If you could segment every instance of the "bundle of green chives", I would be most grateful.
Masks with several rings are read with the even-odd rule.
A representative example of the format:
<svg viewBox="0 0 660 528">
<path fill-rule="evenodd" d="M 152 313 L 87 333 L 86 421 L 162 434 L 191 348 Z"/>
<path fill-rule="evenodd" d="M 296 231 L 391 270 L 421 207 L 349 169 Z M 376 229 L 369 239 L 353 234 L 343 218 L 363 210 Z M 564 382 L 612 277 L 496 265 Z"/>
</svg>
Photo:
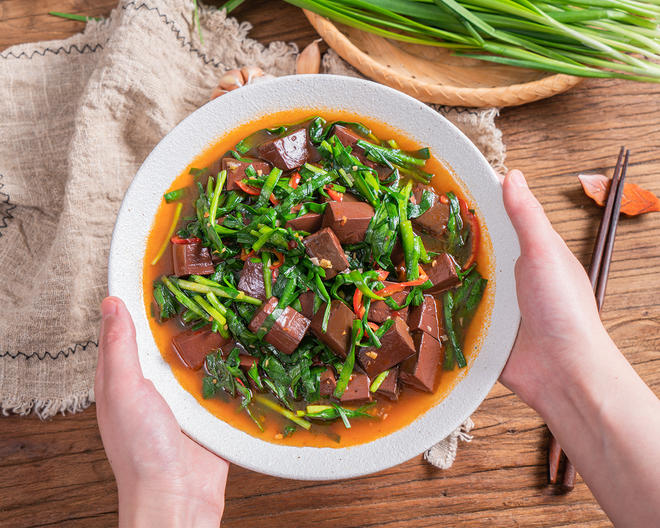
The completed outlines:
<svg viewBox="0 0 660 528">
<path fill-rule="evenodd" d="M 412 43 L 451 48 L 458 55 L 510 65 L 584 77 L 620 78 L 648 82 L 660 82 L 660 31 L 657 26 L 660 16 L 660 0 L 368 0 L 285 0 L 291 4 L 309 10 L 344 24 L 388 38 Z"/>
</svg>

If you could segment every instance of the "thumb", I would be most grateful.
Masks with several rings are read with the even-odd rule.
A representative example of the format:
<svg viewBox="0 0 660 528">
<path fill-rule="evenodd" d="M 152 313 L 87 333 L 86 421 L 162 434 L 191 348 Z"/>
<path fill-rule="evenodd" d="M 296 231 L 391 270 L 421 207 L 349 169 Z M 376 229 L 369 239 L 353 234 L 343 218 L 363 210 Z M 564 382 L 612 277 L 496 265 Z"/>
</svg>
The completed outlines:
<svg viewBox="0 0 660 528">
<path fill-rule="evenodd" d="M 503 195 L 505 207 L 519 238 L 522 255 L 529 254 L 532 249 L 545 242 L 549 243 L 555 238 L 555 232 L 540 203 L 531 192 L 521 171 L 513 169 L 507 175 L 503 184 Z"/>
<path fill-rule="evenodd" d="M 138 358 L 135 330 L 131 317 L 123 302 L 117 297 L 107 297 L 102 303 L 101 307 L 102 315 L 102 322 L 99 343 L 99 356 L 96 375 L 95 388 L 97 399 L 101 398 L 106 387 L 119 387 L 142 378 L 142 373 Z"/>
</svg>

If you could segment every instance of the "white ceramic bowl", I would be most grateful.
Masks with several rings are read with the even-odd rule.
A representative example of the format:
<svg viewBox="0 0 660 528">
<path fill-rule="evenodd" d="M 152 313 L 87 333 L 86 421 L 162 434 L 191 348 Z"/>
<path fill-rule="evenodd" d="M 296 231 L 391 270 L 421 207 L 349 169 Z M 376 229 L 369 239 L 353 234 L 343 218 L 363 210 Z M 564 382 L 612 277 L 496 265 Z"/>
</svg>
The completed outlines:
<svg viewBox="0 0 660 528">
<path fill-rule="evenodd" d="M 140 361 L 144 375 L 153 382 L 170 406 L 185 433 L 201 444 L 229 461 L 258 472 L 288 478 L 314 480 L 347 478 L 376 472 L 403 462 L 419 454 L 448 435 L 478 407 L 498 378 L 515 339 L 520 317 L 515 293 L 514 264 L 519 254 L 518 240 L 503 206 L 501 186 L 492 169 L 479 151 L 455 126 L 424 104 L 400 92 L 372 82 L 342 76 L 307 75 L 286 77 L 244 87 L 208 103 L 181 122 L 158 144 L 137 173 L 123 200 L 112 238 L 109 267 L 109 292 L 124 300 L 135 322 Z M 234 428 L 215 417 L 182 388 L 161 356 L 152 335 L 143 304 L 142 267 L 147 237 L 163 193 L 186 166 L 213 141 L 240 125 L 266 114 L 296 108 L 343 110 L 390 124 L 421 144 L 429 146 L 433 155 L 448 162 L 476 202 L 481 216 L 485 221 L 493 244 L 496 288 L 492 316 L 480 352 L 464 377 L 447 397 L 405 428 L 366 444 L 343 448 L 289 447 L 266 442 Z"/>
</svg>

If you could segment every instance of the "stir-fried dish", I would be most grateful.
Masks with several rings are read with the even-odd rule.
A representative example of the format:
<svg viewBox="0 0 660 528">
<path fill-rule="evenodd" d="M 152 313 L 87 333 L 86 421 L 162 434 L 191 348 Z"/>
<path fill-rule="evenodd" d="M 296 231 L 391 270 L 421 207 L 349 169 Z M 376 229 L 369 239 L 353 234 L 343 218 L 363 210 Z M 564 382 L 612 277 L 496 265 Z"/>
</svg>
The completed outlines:
<svg viewBox="0 0 660 528">
<path fill-rule="evenodd" d="M 477 268 L 481 231 L 476 214 L 452 191 L 439 193 L 430 184 L 434 174 L 427 172 L 428 148 L 405 152 L 394 139 L 379 139 L 363 124 L 315 117 L 300 123 L 261 130 L 242 139 L 213 165 L 203 169 L 191 168 L 194 184 L 168 192 L 164 199 L 175 206 L 175 216 L 159 251 L 149 257 L 153 266 L 170 257 L 172 264 L 153 284 L 154 316 L 162 323 L 174 320 L 177 324 L 171 345 L 185 367 L 202 372 L 202 398 L 230 400 L 263 431 L 271 419 L 282 425 L 280 437 L 338 422 L 348 429 L 356 421 L 384 419 L 375 409 L 380 401 L 395 402 L 406 392 L 434 392 L 442 370 L 465 369 L 467 362 L 463 341 L 488 283 Z"/>
</svg>

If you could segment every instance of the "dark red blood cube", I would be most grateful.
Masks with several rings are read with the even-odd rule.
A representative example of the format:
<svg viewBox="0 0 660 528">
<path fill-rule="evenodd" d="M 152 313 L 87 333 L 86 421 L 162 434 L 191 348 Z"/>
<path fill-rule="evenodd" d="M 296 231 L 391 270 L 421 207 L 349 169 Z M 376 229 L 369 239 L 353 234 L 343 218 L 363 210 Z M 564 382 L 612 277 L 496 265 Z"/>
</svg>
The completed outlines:
<svg viewBox="0 0 660 528">
<path fill-rule="evenodd" d="M 315 293 L 310 290 L 303 293 L 298 297 L 298 299 L 301 305 L 301 309 L 300 312 L 306 317 L 311 320 L 314 316 L 314 309 Z"/>
<path fill-rule="evenodd" d="M 362 202 L 344 202 L 330 201 L 326 207 L 323 219 L 323 227 L 330 227 L 342 244 L 355 244 L 363 241 L 370 222 L 374 215 L 374 210 L 369 204 Z"/>
<path fill-rule="evenodd" d="M 351 375 L 345 391 L 339 400 L 343 403 L 349 403 L 366 402 L 371 401 L 370 384 L 370 380 L 367 374 L 355 370 Z"/>
<path fill-rule="evenodd" d="M 434 204 L 424 213 L 411 221 L 414 227 L 431 235 L 440 236 L 446 231 L 447 224 L 449 217 L 449 205 L 441 202 L 436 192 L 432 186 L 417 184 L 413 190 L 413 198 L 417 204 L 421 203 L 424 190 L 431 192 L 435 198 Z"/>
<path fill-rule="evenodd" d="M 263 279 L 263 264 L 260 262 L 254 262 L 250 259 L 247 259 L 240 274 L 239 282 L 237 288 L 248 295 L 259 299 L 263 301 L 266 300 L 264 280 Z"/>
<path fill-rule="evenodd" d="M 461 282 L 457 274 L 456 265 L 448 253 L 443 253 L 427 264 L 422 266 L 433 286 L 424 292 L 429 294 L 437 295 L 459 285 Z"/>
<path fill-rule="evenodd" d="M 264 340 L 272 345 L 281 352 L 287 354 L 292 354 L 295 350 L 304 336 L 310 324 L 310 320 L 289 306 L 287 306 L 273 324 L 269 331 L 265 335 Z M 278 302 L 277 297 L 271 297 L 267 302 L 263 304 L 255 314 L 248 327 L 252 332 L 257 333 L 267 317 L 276 309 Z"/>
<path fill-rule="evenodd" d="M 203 275 L 214 273 L 215 269 L 211 257 L 209 248 L 203 246 L 200 241 L 172 244 L 172 256 L 173 260 L 174 274 L 178 276 L 183 276 L 192 274 Z"/>
<path fill-rule="evenodd" d="M 381 395 L 386 397 L 391 400 L 395 401 L 398 400 L 399 392 L 399 385 L 398 381 L 399 375 L 399 367 L 394 367 L 388 370 L 388 374 L 382 382 L 376 392 L 377 395 Z"/>
<path fill-rule="evenodd" d="M 333 395 L 336 385 L 336 380 L 334 371 L 330 366 L 326 370 L 321 373 L 320 378 L 320 396 L 330 397 Z"/>
<path fill-rule="evenodd" d="M 319 230 L 322 225 L 323 215 L 316 213 L 310 212 L 296 218 L 286 221 L 285 227 L 300 231 L 304 231 L 309 233 L 313 233 Z"/>
<path fill-rule="evenodd" d="M 379 324 L 392 317 L 398 316 L 405 320 L 408 315 L 408 306 L 404 307 L 402 310 L 396 311 L 392 309 L 383 301 L 372 301 L 370 305 L 368 316 L 368 320 Z M 395 293 L 390 297 L 399 305 L 404 303 L 409 292 L 408 287 L 400 292 Z M 386 287 L 395 283 L 388 281 L 383 281 L 383 283 Z"/>
<path fill-rule="evenodd" d="M 258 175 L 269 174 L 271 170 L 270 164 L 259 160 L 239 161 L 232 157 L 227 157 L 222 159 L 222 169 L 227 171 L 227 178 L 225 188 L 229 191 L 236 190 L 240 190 L 240 188 L 237 184 L 237 182 L 247 177 L 245 171 L 251 164 Z"/>
<path fill-rule="evenodd" d="M 196 331 L 187 330 L 175 336 L 172 340 L 172 346 L 174 350 L 183 363 L 189 368 L 196 370 L 200 369 L 203 365 L 207 355 L 223 347 L 232 341 L 230 338 L 225 338 L 219 334 L 208 329 L 204 329 Z"/>
<path fill-rule="evenodd" d="M 324 228 L 317 232 L 304 238 L 303 240 L 307 253 L 311 258 L 316 259 L 318 265 L 324 269 L 326 274 L 326 279 L 332 279 L 340 272 L 348 268 L 349 264 L 348 260 L 335 233 L 329 228 Z"/>
<path fill-rule="evenodd" d="M 413 333 L 413 339 L 417 353 L 402 363 L 401 368 L 400 377 L 402 382 L 416 389 L 427 392 L 433 392 L 438 371 L 440 364 L 443 360 L 443 348 L 440 342 L 425 332 L 418 331 Z"/>
<path fill-rule="evenodd" d="M 248 355 L 240 354 L 239 357 L 240 364 L 238 365 L 242 368 L 249 370 L 257 360 L 255 357 Z"/>
<path fill-rule="evenodd" d="M 394 324 L 387 330 L 381 339 L 381 348 L 367 347 L 361 349 L 358 354 L 358 359 L 361 365 L 369 376 L 374 377 L 380 373 L 398 364 L 415 353 L 415 348 L 406 323 L 399 317 L 393 318 Z"/>
<path fill-rule="evenodd" d="M 313 334 L 336 354 L 342 358 L 346 357 L 350 349 L 352 330 L 352 325 L 355 315 L 352 310 L 340 301 L 335 299 L 331 301 L 330 315 L 326 332 L 322 331 L 322 323 L 325 311 L 326 304 L 323 304 L 318 310 L 314 316 L 311 323 L 311 330 Z"/>
<path fill-rule="evenodd" d="M 441 335 L 444 331 L 441 324 L 441 320 L 437 303 L 433 296 L 426 294 L 422 304 L 411 308 L 409 312 L 408 321 L 408 325 L 411 332 L 419 330 L 424 332 L 439 340 Z"/>
<path fill-rule="evenodd" d="M 354 148 L 358 140 L 363 140 L 365 139 L 349 128 L 341 125 L 334 125 L 332 132 L 339 140 L 345 147 L 349 147 Z"/>
<path fill-rule="evenodd" d="M 268 141 L 258 147 L 258 153 L 259 157 L 274 165 L 274 166 L 283 170 L 290 170 L 298 168 L 308 161 L 313 157 L 313 151 L 309 143 L 308 136 L 308 132 L 306 128 L 301 128 L 282 137 Z"/>
</svg>

